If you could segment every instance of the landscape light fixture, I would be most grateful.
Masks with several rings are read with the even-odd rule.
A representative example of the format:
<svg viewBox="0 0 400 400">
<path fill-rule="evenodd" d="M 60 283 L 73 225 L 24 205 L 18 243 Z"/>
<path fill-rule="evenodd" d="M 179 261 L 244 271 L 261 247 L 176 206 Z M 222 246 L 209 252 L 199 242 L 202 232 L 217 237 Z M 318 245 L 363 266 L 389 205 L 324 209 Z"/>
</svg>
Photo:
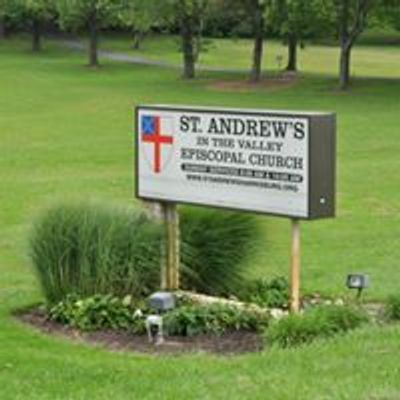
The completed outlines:
<svg viewBox="0 0 400 400">
<path fill-rule="evenodd" d="M 175 297 L 172 293 L 166 292 L 156 292 L 149 297 L 148 302 L 149 307 L 156 311 L 158 314 L 153 314 L 148 316 L 145 323 L 148 336 L 150 342 L 159 345 L 164 342 L 163 329 L 163 320 L 162 313 L 175 308 Z"/>
<path fill-rule="evenodd" d="M 369 278 L 367 275 L 363 274 L 348 274 L 346 282 L 346 286 L 350 289 L 356 289 L 357 291 L 357 298 L 360 298 L 363 290 L 369 287 Z"/>
<path fill-rule="evenodd" d="M 172 293 L 168 292 L 156 292 L 150 296 L 148 300 L 148 305 L 159 313 L 165 312 L 174 308 L 175 308 L 175 297 Z"/>
</svg>

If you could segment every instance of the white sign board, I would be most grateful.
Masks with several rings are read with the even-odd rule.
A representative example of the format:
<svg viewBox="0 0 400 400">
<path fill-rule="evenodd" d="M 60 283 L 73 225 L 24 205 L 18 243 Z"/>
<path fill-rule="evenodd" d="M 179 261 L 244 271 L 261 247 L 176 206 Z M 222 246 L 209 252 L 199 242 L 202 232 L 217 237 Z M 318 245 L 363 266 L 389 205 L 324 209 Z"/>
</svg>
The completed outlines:
<svg viewBox="0 0 400 400">
<path fill-rule="evenodd" d="M 318 128 L 324 127 L 326 117 L 331 123 L 333 115 L 250 110 L 210 109 L 164 106 L 142 106 L 137 108 L 136 122 L 137 180 L 137 196 L 146 199 L 198 204 L 244 210 L 302 218 L 312 218 L 310 210 L 310 156 L 313 121 L 317 121 Z M 331 193 L 320 193 L 319 205 L 327 210 L 314 213 L 314 217 L 331 216 L 333 204 L 326 205 Z"/>
</svg>

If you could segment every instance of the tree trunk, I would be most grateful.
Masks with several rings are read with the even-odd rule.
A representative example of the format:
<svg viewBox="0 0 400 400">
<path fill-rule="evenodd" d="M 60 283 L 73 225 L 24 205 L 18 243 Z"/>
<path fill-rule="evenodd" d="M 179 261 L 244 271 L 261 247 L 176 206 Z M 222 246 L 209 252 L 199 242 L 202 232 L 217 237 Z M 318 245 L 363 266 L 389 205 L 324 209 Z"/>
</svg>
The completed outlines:
<svg viewBox="0 0 400 400">
<path fill-rule="evenodd" d="M 89 19 L 89 66 L 92 67 L 96 67 L 99 65 L 98 58 L 98 39 L 97 22 L 97 18 L 96 13 L 93 13 Z"/>
<path fill-rule="evenodd" d="M 350 72 L 351 50 L 351 46 L 341 46 L 340 63 L 339 82 L 339 86 L 341 90 L 345 90 L 348 88 L 350 81 Z"/>
<path fill-rule="evenodd" d="M 353 13 L 353 22 L 352 22 L 351 4 L 352 4 L 351 0 L 341 0 L 339 3 L 339 26 L 340 48 L 339 75 L 339 85 L 340 89 L 344 90 L 348 88 L 350 81 L 351 52 L 354 44 L 359 36 L 365 28 L 368 14 L 370 8 L 374 3 L 370 0 L 357 0 L 356 8 Z"/>
<path fill-rule="evenodd" d="M 264 19 L 262 7 L 258 6 L 258 0 L 254 10 L 254 38 L 253 59 L 252 68 L 250 74 L 250 81 L 254 82 L 258 82 L 261 78 L 262 67 L 263 45 Z"/>
<path fill-rule="evenodd" d="M 133 43 L 132 48 L 135 50 L 139 50 L 141 47 L 142 42 L 144 35 L 143 33 L 137 30 L 136 29 L 133 33 Z"/>
<path fill-rule="evenodd" d="M 0 39 L 4 39 L 5 37 L 6 32 L 5 31 L 5 26 L 4 21 L 1 17 L 0 20 Z"/>
<path fill-rule="evenodd" d="M 181 20 L 181 38 L 182 42 L 183 62 L 183 79 L 193 79 L 195 76 L 195 65 L 194 42 L 194 36 L 193 32 L 192 19 L 187 16 Z"/>
<path fill-rule="evenodd" d="M 340 54 L 339 69 L 339 88 L 343 90 L 347 89 L 349 83 L 350 77 L 350 56 L 351 46 L 349 43 L 349 30 L 350 8 L 350 4 L 349 0 L 341 0 L 340 4 L 339 17 L 340 18 L 339 25 Z"/>
<path fill-rule="evenodd" d="M 32 23 L 32 51 L 35 52 L 40 52 L 41 50 L 41 30 L 40 21 L 36 19 L 34 19 Z"/>
<path fill-rule="evenodd" d="M 290 33 L 288 37 L 288 63 L 286 69 L 287 71 L 291 71 L 293 72 L 297 71 L 297 46 L 298 42 L 296 34 Z"/>
</svg>

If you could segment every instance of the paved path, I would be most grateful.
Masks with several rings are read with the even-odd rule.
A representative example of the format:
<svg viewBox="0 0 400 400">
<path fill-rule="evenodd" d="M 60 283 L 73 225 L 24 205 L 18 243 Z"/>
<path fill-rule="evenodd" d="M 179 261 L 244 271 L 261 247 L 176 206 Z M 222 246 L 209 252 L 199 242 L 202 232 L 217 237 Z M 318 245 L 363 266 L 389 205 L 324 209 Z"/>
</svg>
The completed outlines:
<svg viewBox="0 0 400 400">
<path fill-rule="evenodd" d="M 144 65 L 155 66 L 174 69 L 181 69 L 180 65 L 175 64 L 163 61 L 151 60 L 144 57 L 117 52 L 105 50 L 99 50 L 98 54 L 101 58 L 114 61 L 131 63 L 136 64 Z M 234 69 L 204 66 L 200 64 L 196 66 L 197 71 L 214 72 L 237 73 L 243 74 L 249 71 L 246 69 Z M 70 49 L 81 51 L 86 50 L 86 45 L 82 42 L 77 40 L 69 39 L 65 39 L 60 42 L 65 46 Z"/>
</svg>

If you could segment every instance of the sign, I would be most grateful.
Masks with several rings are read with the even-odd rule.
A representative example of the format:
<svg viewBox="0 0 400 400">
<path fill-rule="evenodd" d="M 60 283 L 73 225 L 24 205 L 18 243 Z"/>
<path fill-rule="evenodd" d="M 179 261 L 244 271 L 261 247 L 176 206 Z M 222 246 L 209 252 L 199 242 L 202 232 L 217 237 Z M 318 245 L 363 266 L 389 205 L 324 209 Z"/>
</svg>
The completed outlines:
<svg viewBox="0 0 400 400">
<path fill-rule="evenodd" d="M 213 206 L 307 219 L 312 219 L 335 216 L 335 116 L 330 113 L 322 113 L 258 110 L 245 110 L 174 106 L 156 106 L 139 106 L 136 110 L 136 195 L 143 199 Z"/>
</svg>

